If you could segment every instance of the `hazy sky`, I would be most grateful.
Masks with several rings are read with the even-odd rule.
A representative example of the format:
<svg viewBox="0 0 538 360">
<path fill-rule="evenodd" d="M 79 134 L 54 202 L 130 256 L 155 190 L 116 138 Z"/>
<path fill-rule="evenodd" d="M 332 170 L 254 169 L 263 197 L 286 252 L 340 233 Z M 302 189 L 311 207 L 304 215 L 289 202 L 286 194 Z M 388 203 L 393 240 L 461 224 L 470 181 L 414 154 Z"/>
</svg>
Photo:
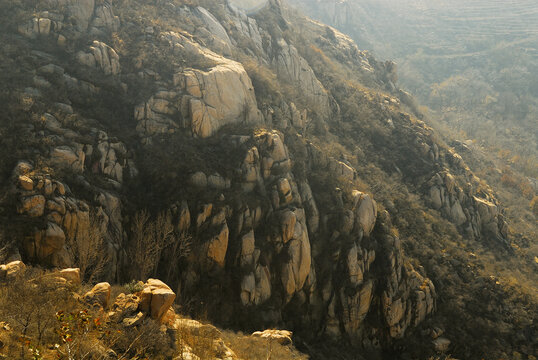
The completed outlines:
<svg viewBox="0 0 538 360">
<path fill-rule="evenodd" d="M 231 3 L 237 6 L 239 6 L 247 9 L 259 6 L 268 1 L 266 0 L 230 0 Z"/>
</svg>

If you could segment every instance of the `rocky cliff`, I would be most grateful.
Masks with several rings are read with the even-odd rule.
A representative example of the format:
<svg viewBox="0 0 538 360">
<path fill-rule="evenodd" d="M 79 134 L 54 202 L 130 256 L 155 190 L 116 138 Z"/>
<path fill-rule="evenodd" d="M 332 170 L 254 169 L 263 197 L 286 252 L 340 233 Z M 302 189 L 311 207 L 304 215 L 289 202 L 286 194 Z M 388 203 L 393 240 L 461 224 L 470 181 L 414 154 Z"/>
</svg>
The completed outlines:
<svg viewBox="0 0 538 360">
<path fill-rule="evenodd" d="M 137 273 L 143 278 L 157 275 L 173 287 L 185 312 L 206 316 L 222 325 L 241 328 L 285 327 L 298 333 L 307 342 L 320 338 L 378 352 L 388 348 L 435 312 L 439 294 L 424 267 L 406 257 L 403 243 L 417 241 L 409 223 L 420 220 L 432 231 L 426 212 L 446 217 L 451 236 L 501 244 L 508 242 L 501 205 L 458 155 L 438 140 L 433 130 L 410 114 L 409 97 L 397 89 L 394 63 L 376 61 L 340 32 L 291 12 L 278 0 L 250 15 L 223 1 L 174 1 L 149 4 L 143 1 L 42 0 L 31 10 L 24 1 L 6 5 L 18 15 L 4 22 L 2 29 L 3 104 L 2 133 L 17 138 L 1 140 L 8 153 L 2 163 L 4 197 L 2 215 L 5 222 L 6 260 L 21 260 L 48 267 L 72 267 L 83 259 L 82 244 L 97 244 L 106 263 L 100 276 L 110 281 L 127 281 Z M 96 232 L 102 241 L 90 242 Z M 422 235 L 430 239 L 435 237 L 425 230 Z"/>
</svg>

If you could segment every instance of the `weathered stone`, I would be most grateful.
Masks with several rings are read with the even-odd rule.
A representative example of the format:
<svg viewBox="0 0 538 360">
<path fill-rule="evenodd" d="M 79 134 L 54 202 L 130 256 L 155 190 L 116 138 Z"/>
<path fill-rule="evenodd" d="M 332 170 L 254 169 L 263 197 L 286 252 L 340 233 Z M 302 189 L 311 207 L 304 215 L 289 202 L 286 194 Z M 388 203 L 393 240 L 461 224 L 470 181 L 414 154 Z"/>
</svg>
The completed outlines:
<svg viewBox="0 0 538 360">
<path fill-rule="evenodd" d="M 442 352 L 446 352 L 448 349 L 451 343 L 452 342 L 448 339 L 443 337 L 439 337 L 432 342 L 436 351 Z"/>
<path fill-rule="evenodd" d="M 114 15 L 111 4 L 105 2 L 95 8 L 93 19 L 91 25 L 92 28 L 102 31 L 113 32 L 118 30 L 120 25 L 120 21 L 118 16 Z"/>
<path fill-rule="evenodd" d="M 190 99 L 190 114 L 193 134 L 204 138 L 212 135 L 222 126 L 239 121 L 247 123 L 259 123 L 262 119 L 261 113 L 257 108 L 251 81 L 241 64 L 230 61 L 217 65 L 207 72 L 196 70 L 189 70 L 184 73 L 185 90 L 195 97 Z"/>
<path fill-rule="evenodd" d="M 306 182 L 302 182 L 304 183 L 300 183 L 300 194 L 304 204 L 307 217 L 307 223 L 310 233 L 316 233 L 319 227 L 319 211 L 311 190 L 310 185 Z"/>
<path fill-rule="evenodd" d="M 55 211 L 62 215 L 66 214 L 66 209 L 65 202 L 60 198 L 58 198 L 54 200 L 48 200 L 46 203 L 46 207 L 48 211 Z"/>
<path fill-rule="evenodd" d="M 213 209 L 213 204 L 204 204 L 201 208 L 197 216 L 196 223 L 196 228 L 200 228 L 202 225 L 208 218 L 211 214 Z"/>
<path fill-rule="evenodd" d="M 107 75 L 116 75 L 120 73 L 120 68 L 119 57 L 113 48 L 102 42 L 94 41 L 92 45 L 89 49 L 89 53 L 82 52 L 77 53 L 77 58 L 80 63 L 86 66 L 93 67 L 98 67 Z"/>
<path fill-rule="evenodd" d="M 138 312 L 135 316 L 129 317 L 127 317 L 122 320 L 122 323 L 124 327 L 131 327 L 136 326 L 141 324 L 145 316 L 144 313 L 140 312 Z"/>
<path fill-rule="evenodd" d="M 342 288 L 340 294 L 340 298 L 342 309 L 342 319 L 345 330 L 348 334 L 353 335 L 358 332 L 370 308 L 372 296 L 373 285 L 371 281 L 367 281 L 361 288 L 356 290 L 351 293 L 346 293 L 345 288 Z"/>
<path fill-rule="evenodd" d="M 32 217 L 38 217 L 44 215 L 45 205 L 45 197 L 41 195 L 36 195 L 32 196 L 21 198 L 20 204 L 17 211 L 21 214 L 26 214 Z"/>
<path fill-rule="evenodd" d="M 252 264 L 253 260 L 253 255 L 255 248 L 255 242 L 254 231 L 252 230 L 246 234 L 242 236 L 241 241 L 241 257 L 240 262 L 241 266 L 246 266 Z"/>
<path fill-rule="evenodd" d="M 88 292 L 84 295 L 84 300 L 90 304 L 99 306 L 105 309 L 107 308 L 109 303 L 111 292 L 111 285 L 107 282 L 103 282 L 97 284 Z"/>
<path fill-rule="evenodd" d="M 88 28 L 89 22 L 94 11 L 95 4 L 95 0 L 68 0 L 63 2 L 66 6 L 66 10 L 70 21 L 80 33 L 85 32 Z"/>
<path fill-rule="evenodd" d="M 433 185 L 430 189 L 430 198 L 432 205 L 434 209 L 438 210 L 442 207 L 443 203 L 443 200 L 441 196 L 441 191 L 438 187 L 434 186 Z"/>
<path fill-rule="evenodd" d="M 222 25 L 218 21 L 209 11 L 204 8 L 199 6 L 195 10 L 194 12 L 203 23 L 210 33 L 216 38 L 223 42 L 225 45 L 223 49 L 220 49 L 226 54 L 230 54 L 232 45 L 231 41 Z"/>
<path fill-rule="evenodd" d="M 457 199 L 452 206 L 450 210 L 450 216 L 453 222 L 458 226 L 464 224 L 467 220 L 466 216 L 460 203 Z"/>
<path fill-rule="evenodd" d="M 296 222 L 296 217 L 295 213 L 289 210 L 285 210 L 282 214 L 280 219 L 281 223 L 281 234 L 283 242 L 286 243 L 291 239 L 293 238 L 293 234 L 294 234 Z"/>
<path fill-rule="evenodd" d="M 242 304 L 246 306 L 247 305 L 251 303 L 255 300 L 256 283 L 254 273 L 247 274 L 249 275 L 244 276 L 241 282 L 241 296 L 240 294 Z"/>
<path fill-rule="evenodd" d="M 401 298 L 394 301 L 387 307 L 384 310 L 387 323 L 389 326 L 393 326 L 397 324 L 402 318 L 404 314 L 404 303 L 402 303 L 402 299 Z"/>
<path fill-rule="evenodd" d="M 271 341 L 274 341 L 279 344 L 284 346 L 292 344 L 292 332 L 285 330 L 265 330 L 263 331 L 257 331 L 251 334 L 252 337 L 257 337 L 267 339 Z"/>
<path fill-rule="evenodd" d="M 482 225 L 487 224 L 494 221 L 495 217 L 498 213 L 497 205 L 484 199 L 479 198 L 475 196 L 473 198 L 475 202 L 478 212 L 480 216 L 481 223 Z"/>
<path fill-rule="evenodd" d="M 176 295 L 166 284 L 161 281 L 157 279 L 148 279 L 144 286 L 143 293 L 150 293 L 150 300 L 149 309 L 151 312 L 151 318 L 160 320 L 163 316 L 168 310 L 173 303 L 176 297 Z M 141 303 L 143 302 L 143 298 L 141 297 L 142 300 Z"/>
<path fill-rule="evenodd" d="M 228 246 L 228 240 L 229 232 L 228 227 L 225 222 L 218 234 L 213 237 L 208 243 L 207 248 L 207 257 L 219 266 L 223 268 L 225 264 L 225 258 Z"/>
<path fill-rule="evenodd" d="M 13 261 L 9 263 L 4 265 L 0 265 L 0 280 L 10 279 L 16 277 L 20 275 L 22 275 L 26 268 L 26 266 L 22 261 L 18 260 L 19 261 Z"/>
<path fill-rule="evenodd" d="M 80 285 L 81 283 L 80 270 L 79 268 L 66 268 L 68 269 L 63 269 L 56 274 L 58 276 L 63 278 L 70 283 L 74 285 Z"/>
<path fill-rule="evenodd" d="M 256 282 L 256 296 L 254 302 L 257 306 L 261 304 L 268 300 L 271 296 L 271 277 L 269 269 L 267 266 L 257 265 L 255 274 Z"/>
<path fill-rule="evenodd" d="M 349 251 L 347 258 L 347 262 L 349 278 L 352 284 L 359 285 L 363 280 L 363 270 L 360 263 L 358 259 L 357 246 L 354 244 L 352 248 Z"/>
<path fill-rule="evenodd" d="M 329 100 L 328 94 L 321 83 L 316 77 L 313 71 L 306 60 L 300 56 L 297 50 L 293 45 L 289 44 L 283 39 L 278 39 L 273 63 L 276 68 L 278 76 L 283 79 L 290 80 L 296 83 L 303 93 L 306 98 L 310 100 L 312 104 L 315 104 L 317 110 L 322 116 L 326 116 L 330 113 Z"/>
<path fill-rule="evenodd" d="M 283 178 L 278 181 L 277 186 L 279 192 L 285 204 L 290 203 L 293 199 L 291 188 L 290 184 L 287 178 Z"/>
<path fill-rule="evenodd" d="M 210 188 L 212 188 L 222 190 L 229 188 L 231 186 L 231 182 L 227 179 L 226 179 L 216 172 L 215 174 L 209 175 L 207 178 L 207 183 Z"/>
<path fill-rule="evenodd" d="M 208 183 L 206 174 L 200 171 L 199 171 L 190 176 L 190 183 L 195 186 L 200 188 L 204 188 L 207 187 Z"/>
<path fill-rule="evenodd" d="M 174 327 L 184 333 L 209 339 L 218 339 L 221 335 L 220 331 L 215 327 L 209 324 L 203 324 L 195 320 L 181 318 L 177 318 L 175 322 Z"/>
<path fill-rule="evenodd" d="M 18 179 L 19 186 L 23 189 L 28 191 L 32 191 L 34 186 L 34 182 L 33 181 L 30 177 L 24 175 L 20 175 Z"/>
<path fill-rule="evenodd" d="M 350 166 L 343 162 L 335 160 L 332 160 L 329 167 L 331 171 L 336 178 L 340 178 L 347 181 L 352 181 L 355 177 L 355 170 Z"/>
<path fill-rule="evenodd" d="M 287 253 L 289 260 L 288 262 L 282 265 L 281 274 L 281 280 L 289 300 L 294 293 L 302 289 L 310 272 L 311 266 L 311 253 L 310 244 L 307 232 L 305 228 L 300 239 L 291 239 L 287 245 Z"/>
<path fill-rule="evenodd" d="M 376 221 L 377 215 L 377 206 L 375 202 L 370 195 L 354 190 L 353 193 L 353 210 L 355 214 L 355 230 L 362 229 L 366 237 L 372 232 Z"/>
<path fill-rule="evenodd" d="M 33 167 L 29 162 L 25 161 L 19 161 L 15 167 L 14 171 L 13 169 L 13 174 L 18 177 L 18 176 L 27 175 L 33 170 Z"/>
<path fill-rule="evenodd" d="M 85 155 L 81 150 L 81 152 L 77 151 L 77 152 L 71 148 L 67 146 L 61 146 L 52 150 L 51 155 L 50 154 L 52 163 L 58 166 L 65 168 L 69 168 L 76 172 L 82 172 L 84 167 Z"/>
<path fill-rule="evenodd" d="M 41 243 L 39 247 L 39 253 L 41 258 L 45 258 L 50 255 L 63 249 L 65 242 L 66 237 L 64 232 L 61 227 L 54 223 L 49 222 L 45 231 L 44 236 Z"/>
<path fill-rule="evenodd" d="M 362 323 L 362 321 L 366 316 L 370 308 L 371 303 L 372 299 L 373 283 L 372 281 L 367 281 L 363 286 L 360 291 L 360 295 L 359 300 L 360 305 L 358 311 L 358 317 Z"/>
<path fill-rule="evenodd" d="M 111 308 L 114 313 L 114 317 L 117 318 L 127 317 L 136 314 L 139 307 L 140 300 L 141 300 L 138 296 L 134 294 L 130 294 L 126 295 L 122 293 L 116 297 L 115 301 L 112 305 Z M 149 306 L 151 299 L 148 301 L 148 305 L 147 309 L 149 310 Z"/>
</svg>

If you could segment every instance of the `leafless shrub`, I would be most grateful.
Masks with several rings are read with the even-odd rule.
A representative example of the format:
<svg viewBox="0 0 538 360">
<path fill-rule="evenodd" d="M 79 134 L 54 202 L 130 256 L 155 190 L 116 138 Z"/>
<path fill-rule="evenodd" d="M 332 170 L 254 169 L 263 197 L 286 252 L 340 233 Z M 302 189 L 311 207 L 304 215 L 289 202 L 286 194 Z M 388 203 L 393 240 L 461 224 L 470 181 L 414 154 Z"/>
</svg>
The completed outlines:
<svg viewBox="0 0 538 360">
<path fill-rule="evenodd" d="M 263 338 L 257 338 L 249 336 L 240 335 L 226 330 L 223 334 L 223 339 L 239 358 L 254 360 L 282 360 L 289 359 L 306 360 L 310 358 L 307 355 L 303 354 L 298 351 L 291 345 L 282 345 L 274 340 Z"/>
<path fill-rule="evenodd" d="M 155 275 L 160 258 L 163 250 L 175 242 L 176 239 L 170 213 L 166 212 L 159 213 L 153 221 L 148 212 L 144 210 L 137 213 L 134 217 L 131 227 L 131 236 L 128 254 L 132 264 L 131 274 L 133 279 L 140 279 L 144 281 L 150 276 Z"/>
<path fill-rule="evenodd" d="M 34 269 L 27 269 L 24 273 L 8 280 L 6 284 L 0 287 L 0 318 L 8 322 L 15 332 L 21 334 L 22 341 L 19 342 L 21 355 L 23 356 L 29 344 L 39 346 L 49 342 L 54 336 L 53 327 L 55 320 L 55 311 L 62 309 L 68 309 L 72 307 L 74 302 L 68 293 L 68 289 L 64 286 L 53 286 L 50 277 L 43 276 L 42 272 Z"/>
<path fill-rule="evenodd" d="M 160 324 L 150 319 L 148 319 L 140 325 L 132 328 L 124 328 L 121 324 L 117 324 L 118 329 L 111 329 L 116 335 L 108 339 L 108 346 L 114 349 L 117 354 L 119 360 L 126 359 L 165 359 L 170 358 L 173 351 L 171 337 L 165 332 L 161 331 Z"/>
<path fill-rule="evenodd" d="M 68 244 L 71 256 L 75 263 L 80 269 L 81 279 L 88 283 L 92 283 L 102 275 L 109 260 L 107 251 L 104 231 L 100 225 L 99 220 L 93 216 L 85 228 Z"/>
<path fill-rule="evenodd" d="M 190 353 L 194 354 L 202 360 L 217 359 L 218 351 L 218 347 L 216 343 L 218 339 L 217 334 L 217 330 L 211 326 L 202 325 L 200 328 L 195 328 L 187 326 L 181 327 L 178 330 L 178 334 L 177 339 L 180 350 L 179 359 L 182 360 L 190 359 Z"/>
</svg>

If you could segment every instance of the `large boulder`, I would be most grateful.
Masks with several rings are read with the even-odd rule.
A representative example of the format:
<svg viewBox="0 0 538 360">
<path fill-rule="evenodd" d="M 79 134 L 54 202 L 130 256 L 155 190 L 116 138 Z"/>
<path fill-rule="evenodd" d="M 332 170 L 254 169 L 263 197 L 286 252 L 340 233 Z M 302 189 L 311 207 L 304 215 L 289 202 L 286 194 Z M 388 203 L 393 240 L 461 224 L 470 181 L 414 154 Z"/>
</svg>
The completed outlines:
<svg viewBox="0 0 538 360">
<path fill-rule="evenodd" d="M 163 282 L 157 279 L 148 279 L 144 286 L 144 287 L 140 294 L 140 302 L 139 309 L 144 312 L 148 312 L 153 319 L 161 320 L 170 308 L 176 298 L 176 294 Z"/>
<path fill-rule="evenodd" d="M 88 52 L 78 52 L 77 57 L 78 61 L 82 64 L 89 67 L 96 67 L 102 70 L 105 75 L 116 75 L 120 73 L 120 68 L 119 57 L 115 50 L 103 42 L 94 41 Z"/>
<path fill-rule="evenodd" d="M 80 285 L 81 283 L 80 270 L 79 268 L 67 268 L 59 271 L 56 275 L 56 276 L 64 278 L 66 281 L 74 285 Z"/>
<path fill-rule="evenodd" d="M 495 217 L 497 216 L 498 212 L 498 207 L 493 203 L 484 199 L 475 196 L 473 198 L 475 202 L 479 215 L 480 213 L 481 224 L 484 225 L 495 221 Z"/>
<path fill-rule="evenodd" d="M 183 77 L 184 90 L 193 97 L 189 100 L 189 116 L 191 120 L 191 129 L 194 134 L 200 137 L 207 137 L 212 135 L 220 128 L 225 125 L 238 122 L 249 123 L 258 123 L 262 121 L 262 115 L 258 109 L 251 80 L 241 64 L 228 60 L 215 66 L 208 71 L 194 69 L 185 71 Z"/>
<path fill-rule="evenodd" d="M 377 215 L 377 207 L 376 203 L 370 195 L 354 190 L 352 194 L 353 198 L 353 210 L 355 214 L 355 229 L 357 230 L 361 229 L 364 233 L 365 237 L 366 236 L 370 235 L 374 227 L 376 221 Z"/>
<path fill-rule="evenodd" d="M 22 175 L 18 177 L 18 184 L 23 190 L 32 191 L 34 186 L 34 184 L 33 180 L 29 177 L 25 175 Z"/>
<path fill-rule="evenodd" d="M 25 264 L 21 261 L 14 261 L 7 264 L 1 265 L 0 266 L 0 280 L 4 280 L 12 278 L 17 276 L 23 273 L 26 268 Z"/>
<path fill-rule="evenodd" d="M 107 282 L 103 282 L 95 285 L 92 289 L 84 295 L 84 300 L 89 303 L 103 308 L 103 310 L 107 308 L 110 300 L 111 290 L 111 285 Z"/>
<path fill-rule="evenodd" d="M 147 144 L 149 138 L 157 134 L 173 133 L 180 127 L 189 128 L 194 136 L 205 138 L 211 136 L 225 125 L 234 124 L 254 124 L 263 122 L 263 115 L 258 109 L 252 83 L 243 66 L 239 63 L 221 56 L 177 33 L 171 32 L 163 32 L 160 38 L 162 42 L 169 45 L 178 55 L 197 58 L 197 63 L 204 69 L 196 68 L 180 68 L 171 80 L 170 89 L 159 91 L 146 101 L 135 108 L 135 117 L 138 121 L 137 130 Z"/>
<path fill-rule="evenodd" d="M 83 171 L 84 167 L 85 157 L 85 153 L 80 149 L 74 149 L 68 146 L 60 146 L 53 149 L 50 155 L 52 164 L 59 167 L 72 170 L 79 173 Z"/>
</svg>

